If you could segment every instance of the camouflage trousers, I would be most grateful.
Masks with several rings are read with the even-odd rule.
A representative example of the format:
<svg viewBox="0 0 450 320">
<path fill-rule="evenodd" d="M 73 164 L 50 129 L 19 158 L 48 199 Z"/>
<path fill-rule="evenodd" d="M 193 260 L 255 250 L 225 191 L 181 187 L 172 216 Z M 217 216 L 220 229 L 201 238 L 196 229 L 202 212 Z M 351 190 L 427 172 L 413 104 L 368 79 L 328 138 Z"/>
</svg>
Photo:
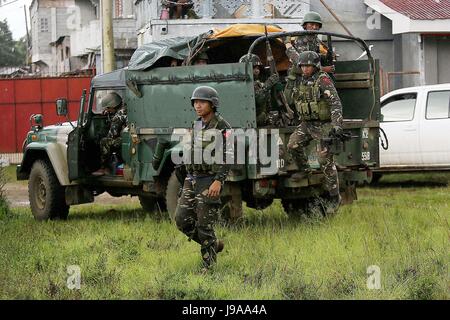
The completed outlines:
<svg viewBox="0 0 450 320">
<path fill-rule="evenodd" d="M 339 186 L 337 170 L 331 150 L 320 143 L 321 139 L 327 137 L 331 127 L 331 123 L 310 122 L 302 121 L 300 124 L 292 134 L 289 139 L 288 148 L 290 154 L 300 170 L 305 170 L 308 166 L 308 159 L 305 151 L 311 141 L 314 140 L 318 141 L 318 160 L 324 175 L 324 187 L 332 196 L 339 195 Z"/>
<path fill-rule="evenodd" d="M 175 216 L 176 224 L 179 230 L 201 245 L 201 253 L 204 265 L 208 267 L 216 262 L 216 256 L 215 247 L 217 239 L 213 228 L 218 218 L 218 212 L 221 202 L 219 197 L 211 198 L 206 195 L 209 188 L 214 179 L 213 176 L 195 177 L 188 175 L 184 182 L 181 195 L 178 201 Z"/>
<path fill-rule="evenodd" d="M 100 140 L 100 158 L 102 165 L 106 164 L 108 159 L 111 155 L 114 150 L 119 151 L 121 147 L 121 139 L 120 137 L 116 138 L 113 138 L 105 137 Z"/>
</svg>

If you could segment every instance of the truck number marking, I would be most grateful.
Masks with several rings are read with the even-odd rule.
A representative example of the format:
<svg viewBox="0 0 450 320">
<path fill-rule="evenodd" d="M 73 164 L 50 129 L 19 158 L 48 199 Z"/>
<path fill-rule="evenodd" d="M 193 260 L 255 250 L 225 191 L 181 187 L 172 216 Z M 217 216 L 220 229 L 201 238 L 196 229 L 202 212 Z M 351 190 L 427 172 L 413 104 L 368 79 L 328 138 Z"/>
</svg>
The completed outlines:
<svg viewBox="0 0 450 320">
<path fill-rule="evenodd" d="M 361 157 L 362 161 L 366 161 L 370 160 L 370 152 L 362 152 Z"/>
</svg>

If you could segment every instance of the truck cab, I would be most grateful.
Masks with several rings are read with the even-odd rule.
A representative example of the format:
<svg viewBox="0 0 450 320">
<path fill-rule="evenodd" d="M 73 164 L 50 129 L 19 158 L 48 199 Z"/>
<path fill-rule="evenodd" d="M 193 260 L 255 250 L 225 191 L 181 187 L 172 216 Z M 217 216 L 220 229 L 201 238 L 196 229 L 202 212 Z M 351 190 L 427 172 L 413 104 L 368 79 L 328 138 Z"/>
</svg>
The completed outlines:
<svg viewBox="0 0 450 320">
<path fill-rule="evenodd" d="M 450 126 L 450 84 L 434 85 L 405 88 L 391 92 L 381 98 L 381 111 L 382 115 L 381 128 L 385 131 L 389 145 L 386 151 L 380 147 L 380 168 L 376 170 L 378 179 L 382 173 L 395 172 L 421 171 L 426 170 L 431 171 L 450 170 Z"/>
</svg>

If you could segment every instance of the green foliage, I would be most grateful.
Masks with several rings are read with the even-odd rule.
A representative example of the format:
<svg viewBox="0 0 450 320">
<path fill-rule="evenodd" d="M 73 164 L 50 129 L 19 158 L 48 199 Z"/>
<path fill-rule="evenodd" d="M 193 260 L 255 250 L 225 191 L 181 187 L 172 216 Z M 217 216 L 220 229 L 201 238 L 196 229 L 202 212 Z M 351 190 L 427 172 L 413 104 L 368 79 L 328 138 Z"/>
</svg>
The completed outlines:
<svg viewBox="0 0 450 320">
<path fill-rule="evenodd" d="M 26 59 L 26 42 L 24 37 L 18 41 L 14 41 L 6 19 L 4 21 L 0 21 L 0 67 L 7 67 L 20 66 L 24 64 Z"/>
<path fill-rule="evenodd" d="M 448 247 L 450 214 L 448 176 L 438 175 L 435 182 L 428 180 L 426 185 L 399 182 L 399 177 L 384 177 L 377 187 L 366 187 L 359 190 L 359 200 L 352 205 L 342 207 L 337 215 L 321 219 L 317 217 L 293 219 L 285 215 L 278 200 L 267 210 L 259 211 L 245 208 L 245 216 L 241 223 L 233 226 L 218 226 L 216 232 L 225 242 L 225 251 L 219 254 L 217 266 L 206 275 L 200 274 L 201 264 L 198 244 L 187 240 L 168 219 L 148 215 L 141 210 L 137 200 L 129 201 L 119 207 L 110 205 L 89 204 L 72 207 L 68 221 L 52 221 L 41 223 L 34 221 L 28 208 L 13 208 L 10 218 L 0 223 L 0 271 L 0 299 L 274 299 L 449 299 L 448 282 L 449 262 Z M 66 285 L 68 265 L 79 265 L 81 270 L 81 290 L 69 290 Z M 377 265 L 381 270 L 381 290 L 367 289 L 367 267 Z M 405 176 L 407 182 L 412 176 Z"/>
</svg>

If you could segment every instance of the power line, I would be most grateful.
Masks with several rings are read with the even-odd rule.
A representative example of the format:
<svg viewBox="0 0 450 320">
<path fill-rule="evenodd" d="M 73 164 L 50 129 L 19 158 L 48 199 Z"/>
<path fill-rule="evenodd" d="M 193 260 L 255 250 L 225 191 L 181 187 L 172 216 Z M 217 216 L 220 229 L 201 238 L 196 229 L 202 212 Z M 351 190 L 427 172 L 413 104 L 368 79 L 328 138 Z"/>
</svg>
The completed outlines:
<svg viewBox="0 0 450 320">
<path fill-rule="evenodd" d="M 12 4 L 18 1 L 19 0 L 0 0 L 0 8 L 3 7 L 8 6 L 6 5 Z"/>
</svg>

